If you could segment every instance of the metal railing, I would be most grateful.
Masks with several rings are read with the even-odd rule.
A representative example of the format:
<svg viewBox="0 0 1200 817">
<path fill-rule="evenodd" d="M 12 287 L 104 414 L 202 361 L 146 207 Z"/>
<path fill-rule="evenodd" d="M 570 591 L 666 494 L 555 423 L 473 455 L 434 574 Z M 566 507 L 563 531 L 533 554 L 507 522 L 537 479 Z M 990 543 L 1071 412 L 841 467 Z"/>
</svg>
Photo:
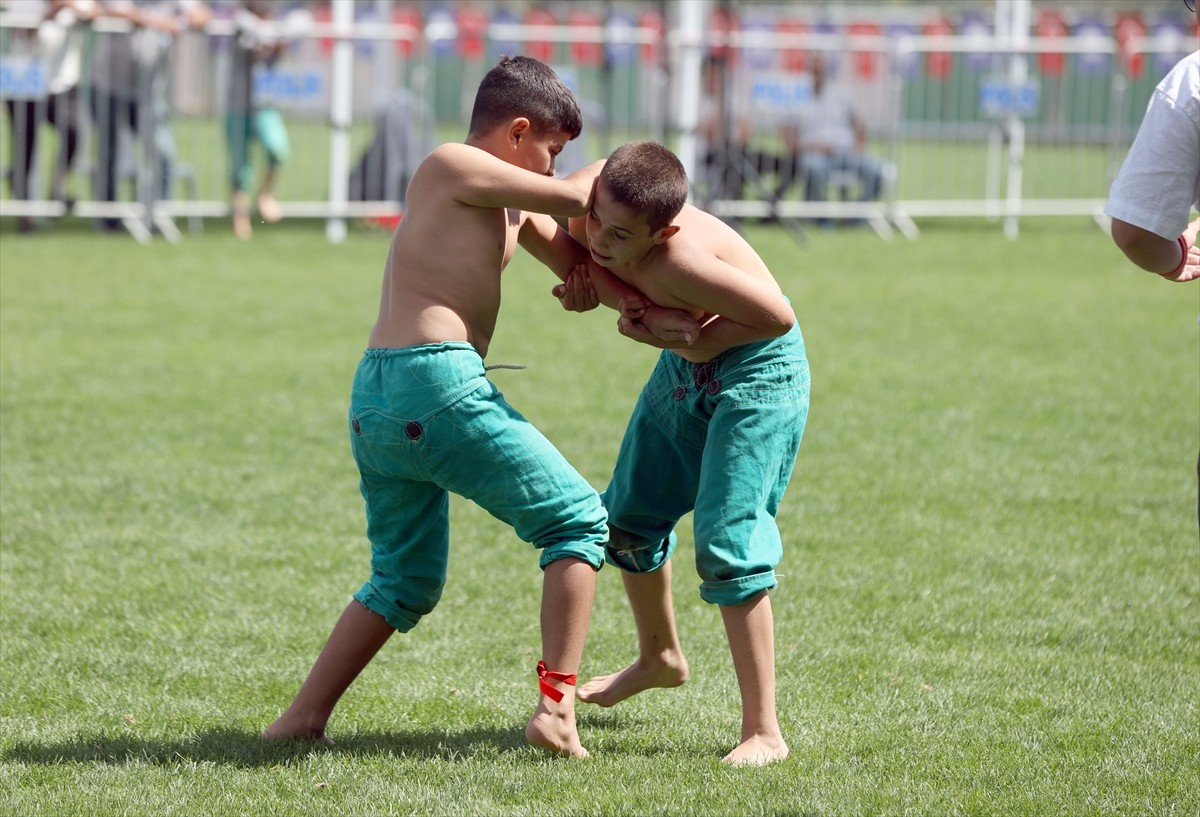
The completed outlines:
<svg viewBox="0 0 1200 817">
<path fill-rule="evenodd" d="M 464 138 L 474 87 L 500 53 L 549 44 L 552 63 L 581 99 L 586 129 L 562 159 L 566 171 L 599 157 L 629 138 L 655 138 L 678 150 L 694 181 L 696 198 L 723 218 L 777 218 L 802 224 L 829 219 L 863 219 L 881 234 L 917 235 L 917 220 L 970 216 L 994 219 L 1012 236 L 1023 216 L 1098 216 L 1156 78 L 1154 70 L 1134 76 L 1129 69 L 1134 57 L 1178 58 L 1181 44 L 1171 37 L 1136 38 L 1123 44 L 1099 36 L 1039 38 L 1020 28 L 984 35 L 793 33 L 757 29 L 713 33 L 688 15 L 663 27 L 490 24 L 478 32 L 480 46 L 466 54 L 459 46 L 463 33 L 451 19 L 429 20 L 423 25 L 353 21 L 353 3 L 337 0 L 331 21 L 280 19 L 272 29 L 289 44 L 283 60 L 257 83 L 266 101 L 280 109 L 291 138 L 291 157 L 281 171 L 278 196 L 283 217 L 324 219 L 331 241 L 345 236 L 345 219 L 397 217 L 403 210 L 404 182 L 415 163 L 439 141 Z M 137 240 L 149 241 L 155 230 L 171 241 L 183 238 L 177 220 L 198 232 L 206 219 L 230 217 L 230 184 L 223 125 L 232 22 L 218 19 L 201 31 L 186 31 L 170 46 L 166 85 L 147 84 L 136 101 L 147 121 L 169 126 L 171 189 L 163 189 L 163 150 L 150 125 L 118 123 L 117 196 L 97 194 L 98 134 L 110 124 L 93 104 L 98 78 L 85 72 L 78 89 L 78 150 L 61 183 L 67 126 L 44 124 L 51 109 L 29 42 L 40 21 L 6 12 L 0 15 L 0 91 L 10 112 L 0 138 L 0 161 L 9 182 L 0 193 L 0 217 L 117 219 Z M 876 201 L 805 200 L 800 183 L 780 195 L 777 174 L 787 156 L 780 129 L 802 97 L 807 77 L 790 58 L 818 53 L 842 68 L 837 79 L 861 108 L 870 130 L 870 151 L 884 163 L 886 184 Z M 704 172 L 697 136 L 699 64 L 716 50 L 726 55 L 726 88 L 737 98 L 728 115 L 749 120 L 748 151 L 777 159 L 771 167 L 747 167 L 741 196 L 720 195 Z M 86 54 L 94 54 L 98 38 L 130 35 L 120 21 L 102 20 L 86 28 Z M 30 129 L 38 133 L 28 176 L 21 179 L 24 143 L 15 135 Z M 853 177 L 832 180 L 844 195 L 854 198 Z M 944 67 L 935 77 L 923 68 L 933 61 Z"/>
</svg>

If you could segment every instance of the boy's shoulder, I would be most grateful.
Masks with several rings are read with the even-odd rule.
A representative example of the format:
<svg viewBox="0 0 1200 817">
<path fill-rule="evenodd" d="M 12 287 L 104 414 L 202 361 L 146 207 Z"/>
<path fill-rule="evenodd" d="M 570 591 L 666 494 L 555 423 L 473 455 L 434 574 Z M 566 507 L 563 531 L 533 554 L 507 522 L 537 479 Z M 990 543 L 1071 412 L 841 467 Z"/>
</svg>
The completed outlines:
<svg viewBox="0 0 1200 817">
<path fill-rule="evenodd" d="M 477 159 L 478 154 L 485 152 L 468 144 L 457 142 L 445 142 L 435 147 L 426 155 L 421 164 L 452 166 L 468 164 Z"/>
<path fill-rule="evenodd" d="M 673 222 L 680 229 L 659 246 L 657 251 L 647 258 L 639 267 L 639 272 L 653 275 L 662 280 L 672 277 L 684 279 L 710 268 L 713 262 L 723 265 L 734 259 L 756 258 L 757 254 L 745 237 L 727 223 L 706 211 L 688 204 Z"/>
<path fill-rule="evenodd" d="M 459 142 L 448 142 L 436 146 L 421 160 L 413 174 L 413 182 L 417 184 L 419 189 L 431 192 L 449 193 L 471 183 L 471 181 L 485 176 L 488 163 L 501 161 L 483 149 Z"/>
<path fill-rule="evenodd" d="M 687 204 L 671 223 L 680 229 L 662 244 L 669 251 L 663 254 L 665 262 L 680 263 L 690 258 L 719 255 L 736 248 L 751 246 L 745 237 L 727 223 L 716 216 L 691 204 Z"/>
<path fill-rule="evenodd" d="M 426 155 L 421 164 L 434 164 L 454 170 L 462 170 L 473 172 L 483 167 L 504 163 L 505 161 L 484 148 L 462 142 L 446 142 L 437 146 Z"/>
</svg>

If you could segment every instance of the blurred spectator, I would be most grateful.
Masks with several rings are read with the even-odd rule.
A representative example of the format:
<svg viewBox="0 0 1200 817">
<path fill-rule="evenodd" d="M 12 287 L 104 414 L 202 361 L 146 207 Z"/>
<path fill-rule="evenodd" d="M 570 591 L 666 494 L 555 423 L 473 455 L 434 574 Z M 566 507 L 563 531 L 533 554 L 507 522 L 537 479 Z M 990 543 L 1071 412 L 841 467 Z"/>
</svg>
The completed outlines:
<svg viewBox="0 0 1200 817">
<path fill-rule="evenodd" d="M 706 202 L 721 199 L 741 200 L 745 195 L 747 183 L 761 188 L 763 175 L 775 171 L 777 157 L 750 148 L 750 124 L 747 116 L 736 103 L 736 97 L 728 87 L 727 65 L 724 59 L 713 55 L 706 55 L 702 67 L 701 101 L 698 117 L 698 152 L 703 162 Z"/>
<path fill-rule="evenodd" d="M 234 20 L 236 29 L 232 51 L 228 106 L 226 116 L 226 132 L 231 172 L 233 226 L 236 235 L 244 240 L 252 236 L 249 198 L 247 192 L 253 173 L 249 150 L 251 143 L 257 141 L 265 152 L 266 166 L 257 197 L 258 212 L 264 222 L 276 222 L 282 217 L 275 195 L 278 170 L 290 153 L 287 131 L 279 111 L 273 106 L 256 99 L 255 86 L 256 67 L 273 66 L 283 52 L 284 43 L 270 24 L 272 13 L 270 0 L 242 0 L 235 12 Z"/>
<path fill-rule="evenodd" d="M 794 117 L 783 129 L 783 140 L 788 154 L 781 163 L 779 196 L 783 197 L 798 177 L 804 186 L 804 198 L 810 201 L 826 201 L 832 175 L 839 172 L 852 174 L 858 181 L 860 201 L 872 201 L 879 197 L 883 186 L 884 166 L 881 161 L 865 153 L 867 133 L 864 122 L 843 90 L 828 81 L 828 70 L 824 55 L 814 54 L 811 65 L 812 100 L 798 109 Z"/>
<path fill-rule="evenodd" d="M 31 55 L 36 58 L 45 81 L 44 96 L 28 98 L 10 98 L 5 100 L 12 135 L 10 173 L 10 183 L 14 200 L 32 199 L 31 178 L 37 147 L 39 127 L 43 119 L 58 130 L 59 153 L 54 166 L 51 194 L 54 199 L 67 202 L 67 178 L 78 149 L 80 128 L 79 91 L 84 33 L 83 24 L 93 18 L 99 9 L 96 0 L 37 0 L 21 4 L 28 9 L 9 7 L 11 11 L 29 10 L 43 18 L 36 31 L 36 46 L 30 42 Z M 25 233 L 33 228 L 32 220 L 26 215 L 18 218 L 18 230 Z"/>
<path fill-rule="evenodd" d="M 169 123 L 168 72 L 170 47 L 180 33 L 189 28 L 202 28 L 211 18 L 211 11 L 203 0 L 103 0 L 102 11 L 103 17 L 128 21 L 133 27 L 132 32 L 106 32 L 97 37 L 91 61 L 91 107 L 97 139 L 96 199 L 106 202 L 116 201 L 119 176 L 119 127 L 128 126 L 139 139 L 153 171 L 151 187 L 140 192 L 146 205 L 170 198 L 176 154 L 174 140 Z M 110 218 L 101 221 L 106 230 L 119 228 L 119 221 Z"/>
<path fill-rule="evenodd" d="M 349 177 L 348 198 L 352 201 L 391 201 L 403 208 L 410 179 L 416 168 L 434 146 L 436 137 L 432 107 L 417 94 L 408 88 L 399 88 L 390 95 L 387 104 L 376 113 L 374 137 L 357 161 Z M 556 162 L 556 171 L 561 175 L 565 149 Z"/>
</svg>

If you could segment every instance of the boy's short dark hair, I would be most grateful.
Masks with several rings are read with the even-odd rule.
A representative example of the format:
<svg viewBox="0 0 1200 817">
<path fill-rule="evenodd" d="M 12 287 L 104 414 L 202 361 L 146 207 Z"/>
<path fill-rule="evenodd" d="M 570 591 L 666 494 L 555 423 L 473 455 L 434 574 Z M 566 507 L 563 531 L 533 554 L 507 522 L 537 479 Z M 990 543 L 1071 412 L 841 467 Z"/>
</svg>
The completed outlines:
<svg viewBox="0 0 1200 817">
<path fill-rule="evenodd" d="M 689 184 L 685 169 L 674 153 L 661 144 L 651 141 L 637 141 L 624 144 L 612 152 L 605 164 L 600 177 L 616 202 L 646 216 L 650 231 L 654 232 L 669 225 L 682 209 L 689 195 Z"/>
<path fill-rule="evenodd" d="M 549 66 L 531 57 L 505 55 L 483 78 L 476 95 L 469 128 L 470 135 L 481 136 L 517 117 L 527 117 L 537 133 L 567 132 L 572 140 L 582 132 L 582 118 L 578 104 L 572 92 Z"/>
</svg>

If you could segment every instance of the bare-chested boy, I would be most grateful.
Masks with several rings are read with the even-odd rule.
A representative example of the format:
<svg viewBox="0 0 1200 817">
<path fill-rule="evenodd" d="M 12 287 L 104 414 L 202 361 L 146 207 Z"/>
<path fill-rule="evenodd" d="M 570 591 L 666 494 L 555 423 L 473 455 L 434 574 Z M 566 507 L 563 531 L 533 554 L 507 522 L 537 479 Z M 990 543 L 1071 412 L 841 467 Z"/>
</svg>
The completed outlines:
<svg viewBox="0 0 1200 817">
<path fill-rule="evenodd" d="M 701 598 L 720 607 L 741 694 L 743 715 L 740 743 L 723 758 L 727 763 L 762 765 L 788 756 L 776 713 L 773 616 L 768 591 L 776 586 L 775 569 L 783 553 L 775 516 L 792 471 L 808 413 L 810 376 L 805 347 L 792 308 L 761 258 L 738 233 L 711 215 L 685 203 L 689 186 L 683 166 L 669 150 L 653 142 L 634 142 L 614 150 L 601 172 L 586 220 L 571 219 L 571 233 L 588 248 L 594 266 L 574 272 L 554 290 L 568 309 L 583 310 L 599 301 L 622 310 L 621 333 L 665 350 L 642 392 L 625 433 L 611 482 L 603 496 L 609 516 L 608 560 L 621 569 L 637 628 L 639 656 L 621 672 L 588 680 L 576 693 L 580 700 L 608 707 L 649 688 L 683 685 L 690 671 L 678 640 L 671 600 L 670 558 L 676 543 L 674 528 L 683 515 L 692 511 Z M 664 326 L 681 332 L 680 309 L 703 327 L 686 341 L 663 342 Z M 645 298 L 628 297 L 630 286 Z"/>
<path fill-rule="evenodd" d="M 384 274 L 379 315 L 353 381 L 348 429 L 360 474 L 372 550 L 371 575 L 343 613 L 291 706 L 264 732 L 267 739 L 298 738 L 328 742 L 325 726 L 338 700 L 394 631 L 407 632 L 436 606 L 445 583 L 449 543 L 448 491 L 464 496 L 512 526 L 519 537 L 540 549 L 544 579 L 541 613 L 542 660 L 538 665 L 540 700 L 524 732 L 530 743 L 564 755 L 587 756 L 576 729 L 572 690 L 580 662 L 607 535 L 606 514 L 598 494 L 545 437 L 512 408 L 486 376 L 484 362 L 500 308 L 501 273 L 521 242 L 542 257 L 554 254 L 550 230 L 527 228 L 529 210 L 566 217 L 586 213 L 596 169 L 586 169 L 561 180 L 553 178 L 555 158 L 581 130 L 581 116 L 573 95 L 548 66 L 528 57 L 504 58 L 487 73 L 478 90 L 467 140 L 438 147 L 418 167 L 408 188 L 406 213 L 394 236 Z"/>
</svg>

